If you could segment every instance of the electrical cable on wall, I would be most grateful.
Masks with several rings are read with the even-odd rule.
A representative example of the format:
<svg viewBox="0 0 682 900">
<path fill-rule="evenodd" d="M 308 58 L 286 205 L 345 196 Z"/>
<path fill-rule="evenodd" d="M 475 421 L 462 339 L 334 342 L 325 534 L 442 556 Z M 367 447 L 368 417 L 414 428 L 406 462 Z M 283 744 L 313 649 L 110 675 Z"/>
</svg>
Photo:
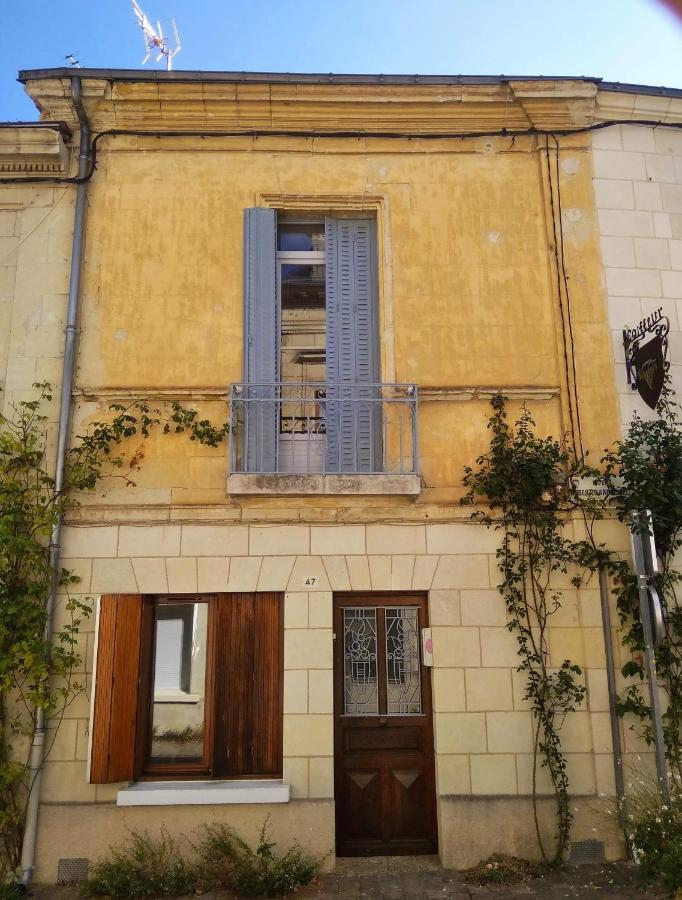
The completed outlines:
<svg viewBox="0 0 682 900">
<path fill-rule="evenodd" d="M 0 178 L 0 184 L 31 184 L 40 183 L 63 184 L 81 184 L 89 181 L 95 173 L 97 162 L 97 147 L 100 140 L 106 137 L 122 136 L 168 138 L 197 137 L 206 138 L 246 137 L 254 139 L 260 137 L 281 137 L 323 139 L 364 138 L 422 140 L 460 140 L 487 137 L 509 137 L 513 139 L 526 136 L 550 137 L 554 138 L 582 134 L 620 125 L 635 125 L 647 127 L 659 127 L 682 129 L 682 123 L 668 123 L 658 120 L 619 119 L 607 122 L 596 123 L 579 128 L 546 130 L 533 127 L 519 130 L 500 129 L 484 131 L 453 133 L 396 132 L 338 131 L 287 130 L 267 129 L 216 131 L 197 130 L 163 131 L 136 129 L 108 129 L 94 135 L 91 146 L 91 159 L 89 171 L 82 177 L 59 178 L 47 176 L 12 178 Z M 39 126 L 44 123 L 35 123 Z"/>
</svg>

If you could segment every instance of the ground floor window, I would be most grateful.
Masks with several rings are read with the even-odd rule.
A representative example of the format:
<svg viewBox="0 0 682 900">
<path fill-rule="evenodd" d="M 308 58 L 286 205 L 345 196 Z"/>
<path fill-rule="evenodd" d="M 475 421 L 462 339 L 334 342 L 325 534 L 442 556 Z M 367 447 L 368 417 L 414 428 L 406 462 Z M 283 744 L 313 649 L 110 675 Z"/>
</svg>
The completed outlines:
<svg viewBox="0 0 682 900">
<path fill-rule="evenodd" d="M 255 775 L 278 776 L 282 769 L 283 653 L 283 605 L 280 593 L 241 593 L 229 594 L 156 596 L 105 595 L 100 602 L 90 772 L 92 783 L 112 782 L 141 777 L 237 777 Z"/>
</svg>

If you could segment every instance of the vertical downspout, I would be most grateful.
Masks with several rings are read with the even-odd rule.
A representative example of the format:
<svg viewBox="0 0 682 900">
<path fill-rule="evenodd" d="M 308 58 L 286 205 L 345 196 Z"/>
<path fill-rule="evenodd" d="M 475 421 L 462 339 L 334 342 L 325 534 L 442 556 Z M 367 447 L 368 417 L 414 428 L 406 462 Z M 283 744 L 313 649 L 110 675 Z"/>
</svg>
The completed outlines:
<svg viewBox="0 0 682 900">
<path fill-rule="evenodd" d="M 64 488 L 65 468 L 71 421 L 71 404 L 75 375 L 77 323 L 80 291 L 82 258 L 84 241 L 87 181 L 81 181 L 77 187 L 65 335 L 64 354 L 55 471 L 55 490 L 58 495 Z M 41 780 L 47 731 L 47 719 L 43 708 L 38 708 L 28 767 L 29 796 L 26 813 L 21 858 L 21 884 L 27 886 L 30 882 L 34 867 Z M 49 548 L 49 563 L 52 574 L 52 581 L 46 603 L 45 640 L 51 642 L 56 595 L 59 584 L 60 539 L 62 520 L 60 515 L 53 525 Z M 83 179 L 88 175 L 91 157 L 89 124 L 82 102 L 82 87 L 80 78 L 74 75 L 71 79 L 71 94 L 80 125 L 80 144 L 78 168 L 78 178 Z"/>
<path fill-rule="evenodd" d="M 617 711 L 617 690 L 615 676 L 614 658 L 612 642 L 611 625 L 606 568 L 602 565 L 599 569 L 599 582 L 604 640 L 611 731 L 614 766 L 614 772 L 616 796 L 620 806 L 624 800 L 624 786 L 623 765 L 619 718 Z"/>
</svg>

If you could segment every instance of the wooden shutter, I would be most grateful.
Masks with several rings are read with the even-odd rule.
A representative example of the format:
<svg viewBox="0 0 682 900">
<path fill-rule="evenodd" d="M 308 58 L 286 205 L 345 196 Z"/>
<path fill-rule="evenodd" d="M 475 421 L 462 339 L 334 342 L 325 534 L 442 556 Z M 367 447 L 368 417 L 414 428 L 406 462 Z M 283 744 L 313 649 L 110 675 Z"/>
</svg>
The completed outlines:
<svg viewBox="0 0 682 900">
<path fill-rule="evenodd" d="M 327 342 L 326 346 L 327 384 L 327 407 L 326 411 L 327 451 L 326 467 L 328 471 L 381 472 L 381 417 L 380 390 L 369 386 L 379 383 L 378 300 L 375 224 L 372 220 L 327 219 L 325 225 L 326 243 Z"/>
<path fill-rule="evenodd" d="M 216 742 L 214 774 L 219 776 L 276 775 L 282 772 L 283 662 L 283 607 L 280 594 L 272 593 L 218 594 L 216 618 Z"/>
<path fill-rule="evenodd" d="M 244 453 L 247 471 L 272 473 L 277 471 L 277 449 L 279 425 L 278 390 L 274 385 L 279 381 L 280 337 L 280 314 L 277 288 L 276 265 L 276 214 L 273 209 L 253 208 L 244 210 L 244 332 L 245 338 L 244 357 L 245 363 L 244 382 L 255 387 L 245 389 L 244 430 L 246 445 Z"/>
<path fill-rule="evenodd" d="M 252 743 L 253 747 L 253 771 L 258 774 L 278 774 L 282 772 L 283 725 L 283 604 L 281 595 L 274 593 L 256 594 L 253 622 L 254 630 L 254 666 Z"/>
<path fill-rule="evenodd" d="M 93 710 L 90 773 L 90 783 L 108 783 L 130 780 L 135 777 L 135 746 L 138 714 L 138 697 L 140 674 L 142 615 L 142 598 L 138 595 L 103 595 L 100 601 L 94 704 Z"/>
</svg>

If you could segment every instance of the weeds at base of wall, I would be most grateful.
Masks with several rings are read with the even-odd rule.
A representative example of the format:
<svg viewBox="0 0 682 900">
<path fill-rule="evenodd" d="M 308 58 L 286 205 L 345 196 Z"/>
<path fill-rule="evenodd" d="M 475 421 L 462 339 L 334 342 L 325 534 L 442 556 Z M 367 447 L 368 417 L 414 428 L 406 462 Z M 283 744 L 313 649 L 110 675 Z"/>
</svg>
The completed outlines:
<svg viewBox="0 0 682 900">
<path fill-rule="evenodd" d="M 277 852 L 268 832 L 269 816 L 261 828 L 257 845 L 254 850 L 233 830 L 223 825 L 205 825 L 193 847 L 196 855 L 190 860 L 179 851 L 176 842 L 163 827 L 159 839 L 152 838 L 147 832 L 132 832 L 127 843 L 110 851 L 110 856 L 94 865 L 88 878 L 80 885 L 84 897 L 107 896 L 116 899 L 158 896 L 176 896 L 190 893 L 229 889 L 244 897 L 273 897 L 292 893 L 312 881 L 319 871 L 322 859 L 309 853 L 297 844 L 292 845 L 282 853 Z"/>
<path fill-rule="evenodd" d="M 494 854 L 467 871 L 463 875 L 463 880 L 468 883 L 481 885 L 490 884 L 514 884 L 523 883 L 540 878 L 556 870 L 556 867 L 502 854 Z"/>
<path fill-rule="evenodd" d="M 638 864 L 642 880 L 650 884 L 658 885 L 671 892 L 682 892 L 682 788 L 677 780 L 672 784 L 669 804 L 662 803 L 657 782 L 653 778 L 646 780 L 640 780 L 629 796 L 627 806 L 622 813 L 622 825 L 632 851 L 633 860 Z"/>
</svg>

